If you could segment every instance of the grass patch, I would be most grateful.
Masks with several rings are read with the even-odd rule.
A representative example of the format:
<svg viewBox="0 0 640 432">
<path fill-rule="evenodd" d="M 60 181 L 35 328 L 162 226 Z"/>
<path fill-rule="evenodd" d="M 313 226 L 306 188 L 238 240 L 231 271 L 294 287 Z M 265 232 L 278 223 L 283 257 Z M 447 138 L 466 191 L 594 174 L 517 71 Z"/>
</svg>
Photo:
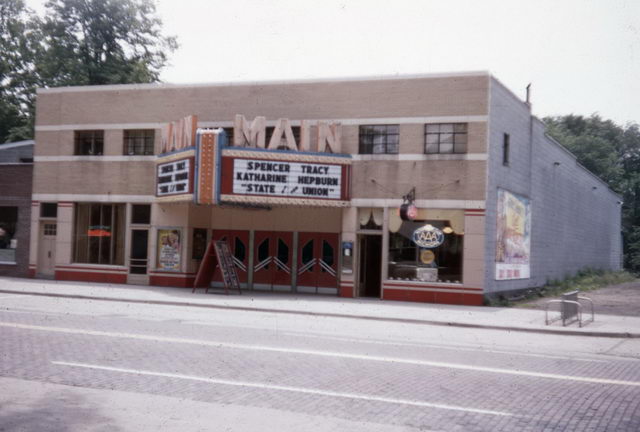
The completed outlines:
<svg viewBox="0 0 640 432">
<path fill-rule="evenodd" d="M 595 270 L 588 269 L 579 272 L 576 276 L 567 278 L 560 281 L 551 281 L 542 288 L 545 296 L 556 296 L 568 291 L 577 290 L 584 292 L 590 291 L 612 285 L 620 284 L 636 280 L 636 276 L 626 271 L 613 272 L 609 271 Z"/>
<path fill-rule="evenodd" d="M 503 297 L 495 299 L 490 301 L 488 305 L 504 307 L 516 306 L 527 307 L 532 300 L 547 297 L 557 297 L 566 292 L 577 290 L 582 292 L 586 292 L 602 288 L 607 286 L 620 284 L 636 280 L 637 276 L 626 271 L 620 271 L 616 272 L 600 270 L 585 269 L 579 272 L 574 276 L 559 280 L 555 280 L 549 281 L 544 287 L 537 289 L 532 289 L 517 298 L 508 299 Z"/>
</svg>

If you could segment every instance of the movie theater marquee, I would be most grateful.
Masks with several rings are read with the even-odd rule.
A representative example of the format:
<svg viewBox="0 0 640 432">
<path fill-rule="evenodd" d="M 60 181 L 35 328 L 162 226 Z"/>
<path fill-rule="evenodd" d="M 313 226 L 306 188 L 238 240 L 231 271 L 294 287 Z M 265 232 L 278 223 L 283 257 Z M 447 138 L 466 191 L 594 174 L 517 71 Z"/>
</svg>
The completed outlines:
<svg viewBox="0 0 640 432">
<path fill-rule="evenodd" d="M 242 159 L 235 159 L 233 167 L 233 194 L 322 199 L 341 199 L 342 166 L 338 165 L 313 163 Z"/>
</svg>

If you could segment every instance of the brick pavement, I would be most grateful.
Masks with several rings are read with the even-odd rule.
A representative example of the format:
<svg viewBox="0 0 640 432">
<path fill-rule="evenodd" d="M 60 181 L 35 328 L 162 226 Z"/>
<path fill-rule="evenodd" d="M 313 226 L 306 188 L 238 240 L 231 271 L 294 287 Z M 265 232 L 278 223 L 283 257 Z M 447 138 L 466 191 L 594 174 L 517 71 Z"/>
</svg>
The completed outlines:
<svg viewBox="0 0 640 432">
<path fill-rule="evenodd" d="M 639 430 L 640 386 L 606 385 L 516 375 L 512 376 L 477 371 L 351 358 L 331 357 L 288 352 L 241 349 L 218 346 L 51 332 L 0 327 L 0 376 L 99 389 L 109 389 L 148 395 L 159 395 L 199 402 L 245 407 L 248 411 L 263 409 L 369 424 L 441 430 Z M 523 354 L 476 351 L 456 351 L 456 347 L 436 349 L 418 344 L 396 346 L 373 343 L 284 335 L 296 322 L 281 321 L 279 331 L 270 326 L 264 330 L 230 326 L 193 324 L 187 318 L 176 321 L 172 315 L 164 321 L 142 319 L 138 316 L 101 309 L 102 316 L 0 312 L 0 320 L 4 322 L 152 336 L 199 339 L 209 341 L 253 343 L 268 346 L 374 356 L 387 355 L 403 359 L 463 363 L 468 365 L 623 380 L 640 382 L 638 360 L 606 357 L 581 359 L 531 357 Z M 52 365 L 54 360 L 191 375 L 203 377 L 282 385 L 333 392 L 422 401 L 517 414 L 523 417 L 507 417 L 360 399 L 211 384 L 168 377 L 141 375 Z M 316 326 L 332 328 L 332 321 L 325 319 Z"/>
</svg>

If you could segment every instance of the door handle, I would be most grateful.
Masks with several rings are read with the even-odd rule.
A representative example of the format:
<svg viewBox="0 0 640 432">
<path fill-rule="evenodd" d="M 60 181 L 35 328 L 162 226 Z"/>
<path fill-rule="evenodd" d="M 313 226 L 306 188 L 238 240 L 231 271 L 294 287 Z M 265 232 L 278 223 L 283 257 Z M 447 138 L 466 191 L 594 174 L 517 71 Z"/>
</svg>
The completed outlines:
<svg viewBox="0 0 640 432">
<path fill-rule="evenodd" d="M 51 258 L 51 251 L 48 251 L 48 258 Z"/>
</svg>

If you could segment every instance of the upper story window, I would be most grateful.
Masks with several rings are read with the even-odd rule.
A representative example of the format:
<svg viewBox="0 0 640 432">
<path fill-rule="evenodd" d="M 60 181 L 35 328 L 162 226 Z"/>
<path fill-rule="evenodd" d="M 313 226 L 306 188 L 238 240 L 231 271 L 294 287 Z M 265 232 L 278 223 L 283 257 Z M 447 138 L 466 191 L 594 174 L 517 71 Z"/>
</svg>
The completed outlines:
<svg viewBox="0 0 640 432">
<path fill-rule="evenodd" d="M 503 137 L 503 165 L 505 166 L 509 166 L 510 156 L 510 135 L 504 132 Z"/>
<path fill-rule="evenodd" d="M 75 155 L 103 155 L 104 137 L 104 130 L 83 130 L 81 131 L 75 131 Z"/>
<path fill-rule="evenodd" d="M 123 141 L 124 145 L 124 149 L 123 151 L 125 155 L 154 155 L 154 145 L 155 131 L 152 129 L 137 129 L 135 130 L 124 130 Z"/>
<path fill-rule="evenodd" d="M 439 124 L 425 124 L 425 153 L 429 154 L 446 153 L 465 153 L 467 150 L 467 123 L 443 123 Z"/>
<path fill-rule="evenodd" d="M 397 154 L 399 146 L 399 125 L 362 125 L 359 129 L 359 154 Z"/>
</svg>

